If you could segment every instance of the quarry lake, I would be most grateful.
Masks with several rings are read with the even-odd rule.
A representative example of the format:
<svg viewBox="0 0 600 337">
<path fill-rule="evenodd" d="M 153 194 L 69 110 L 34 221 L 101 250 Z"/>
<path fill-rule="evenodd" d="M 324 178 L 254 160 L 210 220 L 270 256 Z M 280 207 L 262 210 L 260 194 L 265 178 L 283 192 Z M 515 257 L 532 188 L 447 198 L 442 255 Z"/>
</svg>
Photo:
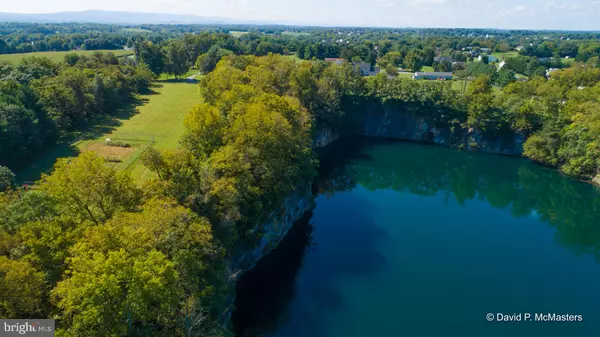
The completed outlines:
<svg viewBox="0 0 600 337">
<path fill-rule="evenodd" d="M 294 337 L 354 337 L 445 336 L 475 337 L 536 336 L 598 336 L 600 329 L 600 193 L 596 187 L 570 179 L 553 170 L 534 165 L 525 159 L 470 152 L 410 143 L 355 138 L 338 141 L 322 151 L 320 176 L 315 184 L 316 207 L 295 225 L 277 249 L 260 261 L 256 268 L 242 276 L 238 283 L 236 305 L 232 318 L 237 336 Z M 498 322 L 499 313 L 520 321 Z"/>
</svg>

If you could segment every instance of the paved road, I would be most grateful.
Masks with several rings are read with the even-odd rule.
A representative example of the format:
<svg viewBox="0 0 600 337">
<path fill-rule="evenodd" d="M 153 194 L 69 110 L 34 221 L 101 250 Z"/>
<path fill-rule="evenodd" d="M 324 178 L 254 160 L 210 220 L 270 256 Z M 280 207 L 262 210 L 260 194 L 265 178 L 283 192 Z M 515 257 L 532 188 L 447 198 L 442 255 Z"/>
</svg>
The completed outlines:
<svg viewBox="0 0 600 337">
<path fill-rule="evenodd" d="M 201 74 L 200 72 L 197 73 L 190 76 L 185 79 L 187 81 L 196 81 L 195 77 Z"/>
</svg>

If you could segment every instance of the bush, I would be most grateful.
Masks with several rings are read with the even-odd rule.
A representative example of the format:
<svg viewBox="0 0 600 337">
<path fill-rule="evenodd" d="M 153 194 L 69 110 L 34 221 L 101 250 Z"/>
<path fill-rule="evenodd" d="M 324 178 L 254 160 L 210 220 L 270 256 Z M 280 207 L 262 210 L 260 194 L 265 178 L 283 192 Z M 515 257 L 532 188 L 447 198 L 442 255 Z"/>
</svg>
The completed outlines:
<svg viewBox="0 0 600 337">
<path fill-rule="evenodd" d="M 109 146 L 116 147 L 128 148 L 132 147 L 132 145 L 128 143 L 118 142 L 111 142 L 113 141 L 105 143 Z"/>
</svg>

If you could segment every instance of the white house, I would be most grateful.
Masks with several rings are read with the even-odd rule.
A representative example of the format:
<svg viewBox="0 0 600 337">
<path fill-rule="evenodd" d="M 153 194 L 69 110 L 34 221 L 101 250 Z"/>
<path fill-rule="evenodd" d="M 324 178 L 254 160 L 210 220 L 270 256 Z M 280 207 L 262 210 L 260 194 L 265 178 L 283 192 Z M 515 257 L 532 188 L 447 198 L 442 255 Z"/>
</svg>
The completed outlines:
<svg viewBox="0 0 600 337">
<path fill-rule="evenodd" d="M 422 79 L 427 80 L 452 80 L 453 76 L 454 75 L 450 72 L 415 72 L 412 78 L 416 80 Z"/>
</svg>

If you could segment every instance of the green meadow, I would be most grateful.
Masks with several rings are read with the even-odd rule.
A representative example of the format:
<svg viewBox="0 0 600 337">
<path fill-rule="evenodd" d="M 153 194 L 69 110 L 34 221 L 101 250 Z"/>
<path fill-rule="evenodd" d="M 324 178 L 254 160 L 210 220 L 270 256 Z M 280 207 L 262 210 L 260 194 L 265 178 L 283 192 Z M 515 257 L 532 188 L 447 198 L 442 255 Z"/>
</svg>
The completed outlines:
<svg viewBox="0 0 600 337">
<path fill-rule="evenodd" d="M 135 54 L 133 51 L 120 49 L 121 50 L 87 50 L 65 51 L 41 52 L 28 53 L 10 54 L 0 54 L 0 62 L 5 61 L 15 64 L 19 62 L 22 58 L 33 56 L 50 58 L 53 62 L 59 62 L 63 61 L 66 54 L 72 53 L 76 53 L 82 55 L 90 56 L 97 52 L 101 52 L 106 53 L 110 52 L 114 54 L 118 57 L 123 57 Z"/>
<path fill-rule="evenodd" d="M 165 81 L 158 84 L 153 93 L 140 96 L 135 103 L 121 109 L 112 117 L 98 123 L 74 139 L 67 140 L 46 152 L 27 168 L 17 173 L 17 178 L 23 182 L 32 182 L 38 180 L 42 173 L 50 172 L 54 163 L 58 158 L 73 157 L 84 151 L 91 151 L 95 152 L 106 160 L 107 164 L 121 170 L 131 172 L 135 181 L 140 183 L 152 175 L 138 160 L 142 153 L 151 146 L 161 150 L 177 148 L 178 141 L 184 130 L 183 119 L 186 113 L 195 105 L 201 102 L 196 81 Z M 110 137 L 110 143 L 105 142 Z"/>
</svg>

